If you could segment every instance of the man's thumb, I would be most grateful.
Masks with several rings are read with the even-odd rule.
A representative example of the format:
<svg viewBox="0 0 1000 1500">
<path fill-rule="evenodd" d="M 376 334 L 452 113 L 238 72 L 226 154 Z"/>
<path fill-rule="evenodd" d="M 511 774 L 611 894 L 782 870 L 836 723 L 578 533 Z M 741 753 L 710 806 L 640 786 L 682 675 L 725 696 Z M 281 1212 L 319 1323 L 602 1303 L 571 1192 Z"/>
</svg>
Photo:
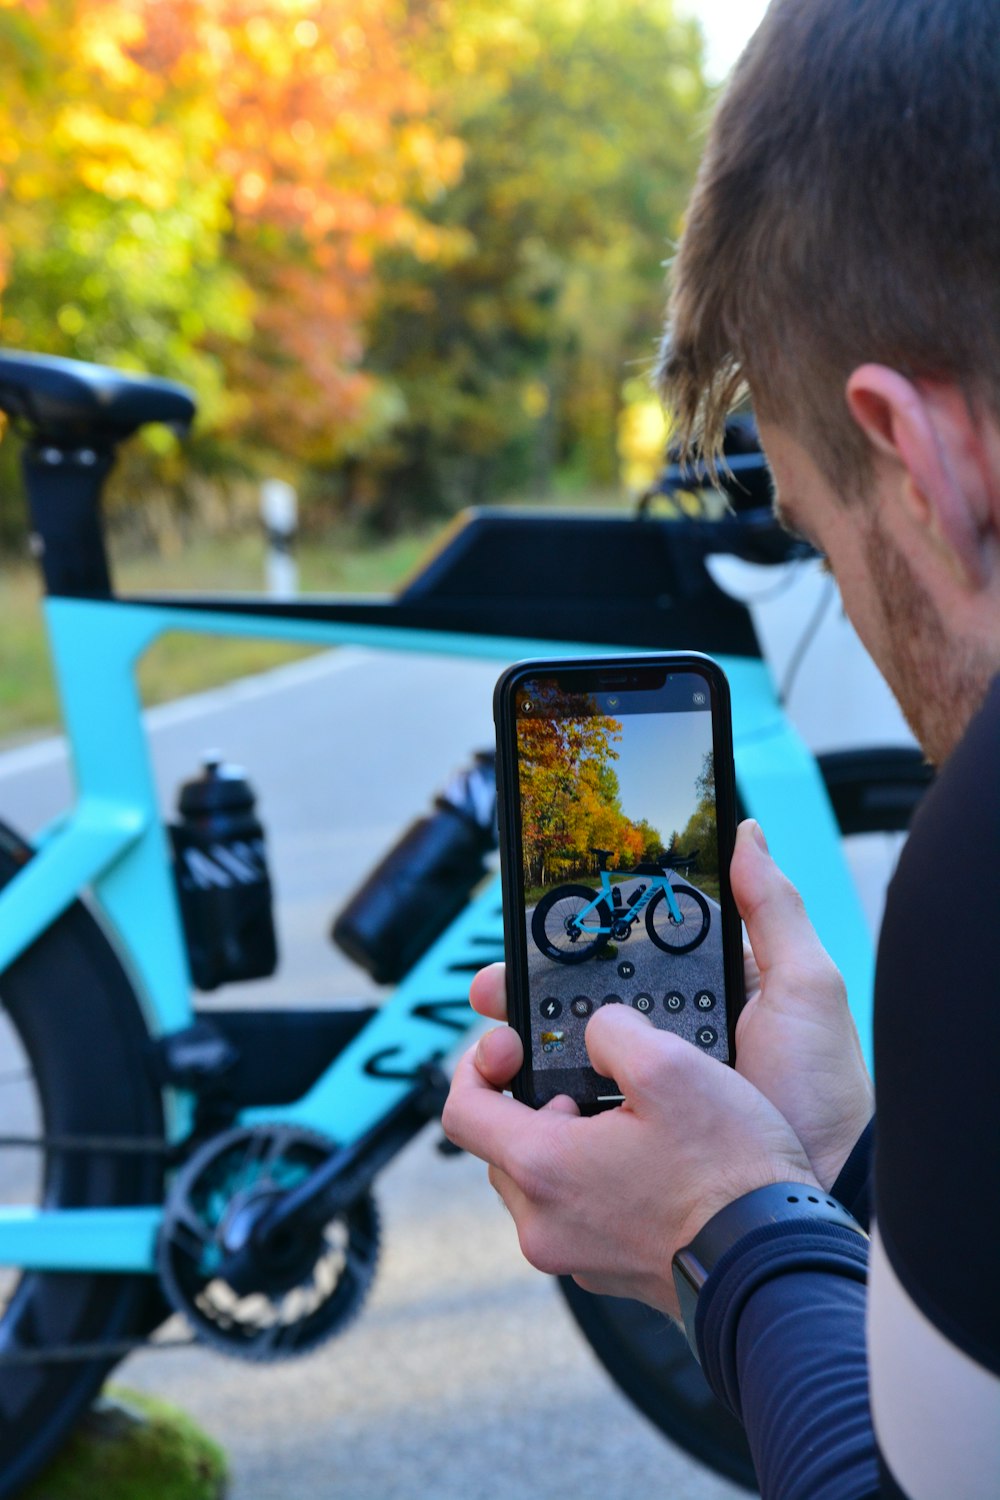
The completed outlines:
<svg viewBox="0 0 1000 1500">
<path fill-rule="evenodd" d="M 806 913 L 799 893 L 771 858 L 761 827 L 752 818 L 740 824 L 730 870 L 730 883 L 739 912 L 745 924 L 751 947 L 761 973 L 784 961 L 800 961 L 815 957 L 822 947 Z"/>
</svg>

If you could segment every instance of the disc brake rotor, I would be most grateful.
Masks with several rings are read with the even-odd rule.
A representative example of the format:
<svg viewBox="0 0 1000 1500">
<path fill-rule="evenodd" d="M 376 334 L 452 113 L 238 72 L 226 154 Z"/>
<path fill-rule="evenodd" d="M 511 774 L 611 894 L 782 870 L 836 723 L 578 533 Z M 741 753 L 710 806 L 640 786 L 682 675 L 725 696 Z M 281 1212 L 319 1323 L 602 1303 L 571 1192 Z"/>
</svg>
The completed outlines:
<svg viewBox="0 0 1000 1500">
<path fill-rule="evenodd" d="M 239 1256 L 239 1275 L 233 1274 L 232 1244 L 235 1232 L 264 1214 L 329 1158 L 336 1148 L 328 1139 L 296 1127 L 263 1125 L 236 1128 L 212 1138 L 191 1157 L 179 1173 L 167 1197 L 156 1257 L 163 1289 L 171 1305 L 188 1319 L 201 1339 L 228 1354 L 253 1361 L 279 1360 L 304 1354 L 342 1330 L 359 1309 L 374 1275 L 379 1245 L 379 1221 L 373 1198 L 366 1192 L 322 1228 L 287 1232 L 255 1253 L 252 1240 Z"/>
</svg>

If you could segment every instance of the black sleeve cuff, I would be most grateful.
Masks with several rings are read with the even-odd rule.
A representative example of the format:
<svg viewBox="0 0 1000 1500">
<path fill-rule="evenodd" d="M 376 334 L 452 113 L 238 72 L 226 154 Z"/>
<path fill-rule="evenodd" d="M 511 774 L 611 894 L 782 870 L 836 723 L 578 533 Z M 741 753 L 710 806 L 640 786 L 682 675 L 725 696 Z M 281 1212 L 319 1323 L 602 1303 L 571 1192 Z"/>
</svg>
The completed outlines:
<svg viewBox="0 0 1000 1500">
<path fill-rule="evenodd" d="M 762 1226 L 743 1237 L 721 1257 L 700 1291 L 694 1328 L 704 1373 L 715 1395 L 742 1421 L 742 1414 L 736 1358 L 737 1334 L 741 1314 L 757 1288 L 787 1273 L 818 1271 L 864 1284 L 867 1278 L 868 1242 L 854 1231 L 821 1221 L 801 1220 Z"/>
<path fill-rule="evenodd" d="M 870 1200 L 875 1120 L 873 1116 L 855 1145 L 830 1191 L 830 1195 L 839 1201 L 868 1232 L 870 1225 Z"/>
</svg>

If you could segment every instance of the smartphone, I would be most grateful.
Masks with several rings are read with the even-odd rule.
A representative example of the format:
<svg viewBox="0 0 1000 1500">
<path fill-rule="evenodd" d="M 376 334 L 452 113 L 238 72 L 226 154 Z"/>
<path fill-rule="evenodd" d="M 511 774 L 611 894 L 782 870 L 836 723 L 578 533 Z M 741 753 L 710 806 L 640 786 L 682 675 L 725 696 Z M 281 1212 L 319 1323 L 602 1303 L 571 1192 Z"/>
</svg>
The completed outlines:
<svg viewBox="0 0 1000 1500">
<path fill-rule="evenodd" d="M 516 1097 L 538 1108 L 559 1093 L 571 1096 L 586 1114 L 616 1106 L 623 1098 L 615 1080 L 600 1076 L 590 1064 L 584 1040 L 588 1018 L 604 1004 L 631 1005 L 659 1029 L 673 1031 L 721 1062 L 734 1061 L 734 1026 L 744 999 L 741 927 L 727 879 L 736 829 L 730 698 L 727 680 L 718 663 L 699 653 L 522 662 L 506 671 L 496 686 L 497 774 L 509 1019 L 524 1040 L 525 1064 L 511 1086 Z"/>
</svg>

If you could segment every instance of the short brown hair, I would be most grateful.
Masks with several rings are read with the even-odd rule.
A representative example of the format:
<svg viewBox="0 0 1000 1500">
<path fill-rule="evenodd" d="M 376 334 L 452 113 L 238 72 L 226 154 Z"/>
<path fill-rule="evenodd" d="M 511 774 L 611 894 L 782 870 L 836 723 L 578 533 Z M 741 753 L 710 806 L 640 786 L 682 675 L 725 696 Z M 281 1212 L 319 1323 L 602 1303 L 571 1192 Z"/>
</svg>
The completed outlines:
<svg viewBox="0 0 1000 1500">
<path fill-rule="evenodd" d="M 972 396 L 1000 412 L 1000 7 L 995 0 L 775 0 L 733 74 L 715 115 L 675 263 L 659 385 L 683 443 L 715 451 L 726 412 L 748 382 L 760 414 L 779 420 L 807 445 L 830 481 L 864 483 L 868 466 L 864 443 L 847 410 L 843 388 L 852 368 L 871 359 L 914 377 L 958 379 Z"/>
</svg>

